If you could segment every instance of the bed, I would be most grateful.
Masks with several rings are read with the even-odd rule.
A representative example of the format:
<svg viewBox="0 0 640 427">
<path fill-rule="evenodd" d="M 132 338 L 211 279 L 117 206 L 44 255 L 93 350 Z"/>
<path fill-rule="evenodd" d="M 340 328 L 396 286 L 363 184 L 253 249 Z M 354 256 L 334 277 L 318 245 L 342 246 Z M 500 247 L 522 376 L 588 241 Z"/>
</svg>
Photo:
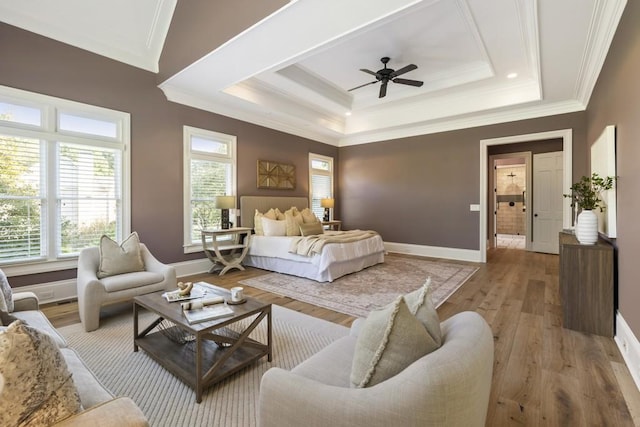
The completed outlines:
<svg viewBox="0 0 640 427">
<path fill-rule="evenodd" d="M 324 245 L 320 253 L 309 256 L 298 255 L 289 251 L 293 237 L 281 236 L 252 236 L 249 251 L 242 264 L 248 266 L 307 278 L 320 282 L 330 282 L 344 275 L 359 271 L 365 268 L 384 262 L 384 245 L 381 237 L 376 234 L 368 238 L 346 243 L 333 243 Z M 254 219 L 255 211 L 265 212 L 272 208 L 278 208 L 282 213 L 294 206 L 300 211 L 308 207 L 308 199 L 303 197 L 242 196 L 240 199 L 241 225 L 245 227 L 254 228 Z M 341 233 L 327 231 L 326 233 Z"/>
</svg>

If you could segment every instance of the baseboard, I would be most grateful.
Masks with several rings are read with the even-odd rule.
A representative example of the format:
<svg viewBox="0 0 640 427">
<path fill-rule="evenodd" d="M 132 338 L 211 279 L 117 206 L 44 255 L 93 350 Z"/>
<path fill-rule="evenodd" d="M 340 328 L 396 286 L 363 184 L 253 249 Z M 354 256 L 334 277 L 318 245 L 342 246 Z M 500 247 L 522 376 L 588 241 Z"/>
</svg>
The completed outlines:
<svg viewBox="0 0 640 427">
<path fill-rule="evenodd" d="M 619 310 L 616 314 L 616 334 L 614 338 L 636 385 L 636 386 L 640 391 L 640 343 L 629 326 L 624 319 Z"/>
<path fill-rule="evenodd" d="M 40 304 L 44 304 L 68 300 L 75 299 L 77 298 L 77 292 L 76 279 L 68 279 L 66 280 L 43 283 L 34 285 L 22 286 L 13 290 L 16 292 L 23 292 L 27 291 L 35 293 L 39 300 Z"/>
<path fill-rule="evenodd" d="M 68 300 L 77 299 L 77 292 L 76 279 L 67 279 L 67 280 L 43 283 L 34 285 L 22 286 L 16 289 L 17 292 L 29 291 L 36 294 L 41 304 L 53 303 Z M 183 277 L 208 272 L 212 265 L 210 260 L 204 258 L 195 260 L 180 262 L 171 264 L 176 270 L 177 277 Z"/>
<path fill-rule="evenodd" d="M 203 258 L 194 260 L 174 263 L 170 264 L 176 269 L 176 273 L 177 277 L 183 277 L 192 275 L 205 273 L 209 271 L 212 266 L 212 262 L 207 258 Z"/>
<path fill-rule="evenodd" d="M 427 246 L 401 243 L 385 242 L 384 245 L 386 250 L 389 252 L 404 254 L 447 259 L 474 262 L 481 262 L 480 250 L 474 250 L 451 248 Z"/>
</svg>

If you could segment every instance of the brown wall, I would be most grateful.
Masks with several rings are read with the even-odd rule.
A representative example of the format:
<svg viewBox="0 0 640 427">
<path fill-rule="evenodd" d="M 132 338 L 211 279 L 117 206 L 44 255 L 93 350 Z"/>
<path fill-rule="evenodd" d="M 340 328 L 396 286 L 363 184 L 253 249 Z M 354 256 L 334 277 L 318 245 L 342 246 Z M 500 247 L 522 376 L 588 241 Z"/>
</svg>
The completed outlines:
<svg viewBox="0 0 640 427">
<path fill-rule="evenodd" d="M 638 212 L 640 212 L 640 168 L 637 163 L 640 158 L 640 81 L 637 76 L 640 69 L 640 1 L 628 1 L 627 5 L 587 109 L 588 127 L 587 137 L 589 144 L 594 143 L 607 125 L 616 125 L 616 135 L 617 191 L 617 236 L 616 243 L 618 250 L 618 300 L 620 312 L 636 336 L 640 338 L 640 311 L 637 307 L 640 296 L 640 288 L 637 281 L 640 276 L 640 265 L 637 260 L 640 252 L 640 229 L 637 224 Z"/>
<path fill-rule="evenodd" d="M 470 212 L 469 205 L 479 203 L 479 184 L 480 140 L 485 139 L 563 129 L 573 128 L 573 176 L 580 176 L 587 170 L 585 113 L 568 114 L 413 137 L 341 148 L 339 155 L 339 186 L 341 205 L 339 214 L 345 228 L 364 228 L 378 230 L 385 241 L 451 248 L 479 250 L 479 212 Z"/>
<path fill-rule="evenodd" d="M 237 0 L 229 1 L 190 0 L 186 1 L 178 1 L 175 9 L 159 63 L 159 72 L 157 81 L 162 82 L 184 68 L 217 48 L 235 36 L 287 4 L 289 0 Z"/>
<path fill-rule="evenodd" d="M 338 148 L 222 116 L 169 102 L 158 87 L 155 74 L 0 23 L 0 84 L 21 89 L 131 113 L 132 227 L 162 262 L 176 262 L 203 257 L 202 253 L 183 255 L 182 126 L 187 125 L 238 136 L 238 195 L 281 195 L 304 196 L 308 195 L 308 153 L 312 152 L 337 158 Z M 297 188 L 292 191 L 257 190 L 256 163 L 258 159 L 276 160 L 295 164 L 297 168 Z M 75 270 L 11 278 L 12 286 L 17 286 L 66 279 L 75 277 Z"/>
</svg>

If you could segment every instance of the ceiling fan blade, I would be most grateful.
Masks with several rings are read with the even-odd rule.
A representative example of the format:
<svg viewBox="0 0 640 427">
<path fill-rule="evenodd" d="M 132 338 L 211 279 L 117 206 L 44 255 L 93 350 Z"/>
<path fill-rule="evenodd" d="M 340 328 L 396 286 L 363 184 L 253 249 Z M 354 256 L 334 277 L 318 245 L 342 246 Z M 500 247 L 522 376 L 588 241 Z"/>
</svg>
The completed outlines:
<svg viewBox="0 0 640 427">
<path fill-rule="evenodd" d="M 408 85 L 419 87 L 423 86 L 423 82 L 421 81 L 407 79 L 397 78 L 396 78 L 392 80 L 394 81 L 392 82 L 397 83 Z"/>
<path fill-rule="evenodd" d="M 381 78 L 379 74 L 370 70 L 366 69 L 360 69 L 360 71 L 370 74 L 374 76 L 379 79 L 380 78 Z"/>
<path fill-rule="evenodd" d="M 349 89 L 348 90 L 348 91 L 352 91 L 363 87 L 366 86 L 373 84 L 378 83 L 377 79 L 376 81 L 371 82 L 363 84 L 359 86 Z"/>
<path fill-rule="evenodd" d="M 391 72 L 390 78 L 394 78 L 410 71 L 414 70 L 418 68 L 415 64 L 410 64 L 406 66 L 397 70 L 392 73 Z"/>
<path fill-rule="evenodd" d="M 385 97 L 386 95 L 387 83 L 388 83 L 387 81 L 383 81 L 382 85 L 381 85 L 379 94 L 379 98 Z"/>
</svg>

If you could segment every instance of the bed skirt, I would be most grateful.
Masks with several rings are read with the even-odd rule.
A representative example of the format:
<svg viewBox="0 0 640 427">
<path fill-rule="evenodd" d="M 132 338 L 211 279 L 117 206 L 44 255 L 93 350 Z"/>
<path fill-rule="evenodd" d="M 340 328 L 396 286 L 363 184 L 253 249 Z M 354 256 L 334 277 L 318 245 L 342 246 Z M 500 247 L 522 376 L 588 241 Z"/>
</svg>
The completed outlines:
<svg viewBox="0 0 640 427">
<path fill-rule="evenodd" d="M 359 271 L 365 268 L 384 262 L 384 252 L 378 252 L 347 261 L 332 263 L 325 271 L 320 271 L 316 265 L 278 258 L 247 255 L 243 261 L 243 265 L 250 266 L 266 270 L 308 278 L 320 282 L 330 282 L 344 275 Z"/>
</svg>

